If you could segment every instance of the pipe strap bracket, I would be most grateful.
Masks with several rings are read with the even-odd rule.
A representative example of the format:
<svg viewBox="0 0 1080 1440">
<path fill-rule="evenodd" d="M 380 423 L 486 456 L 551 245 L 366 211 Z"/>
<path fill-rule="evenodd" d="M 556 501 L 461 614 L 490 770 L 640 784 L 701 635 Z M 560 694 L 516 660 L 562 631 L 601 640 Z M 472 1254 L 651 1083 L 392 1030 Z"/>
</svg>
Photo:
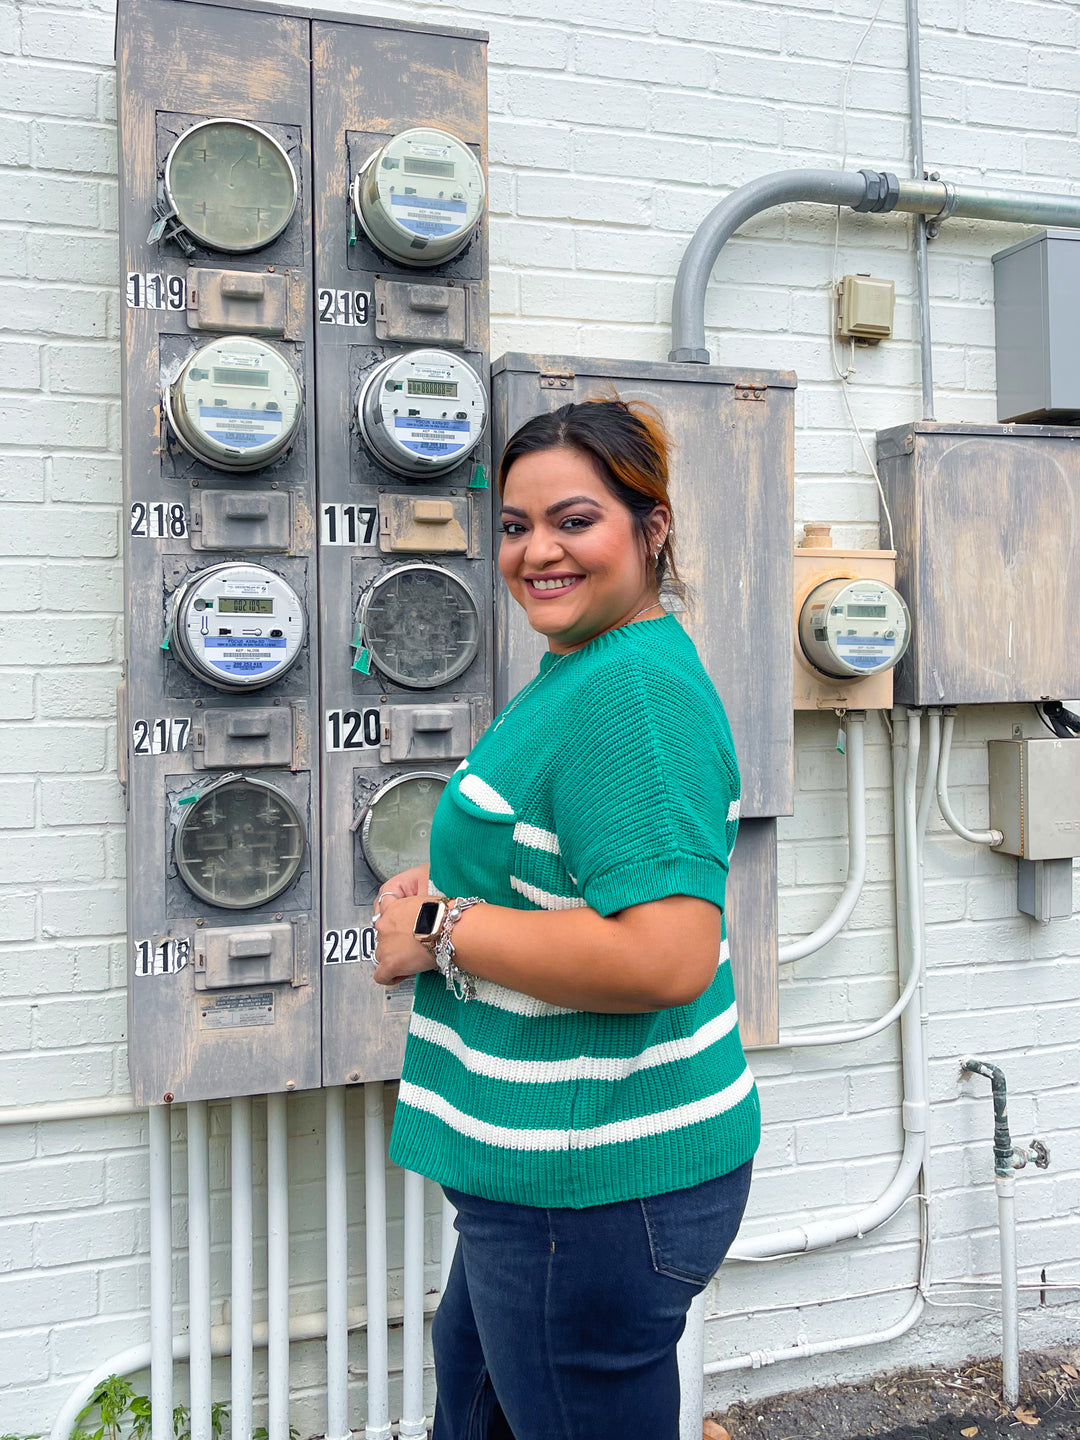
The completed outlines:
<svg viewBox="0 0 1080 1440">
<path fill-rule="evenodd" d="M 943 223 L 954 214 L 960 201 L 956 186 L 950 181 L 941 181 L 945 192 L 944 201 L 939 211 L 933 216 L 928 218 L 926 224 L 926 232 L 929 239 L 936 238 Z"/>
<path fill-rule="evenodd" d="M 867 212 L 878 213 L 892 211 L 898 203 L 900 192 L 900 184 L 897 176 L 889 172 L 879 172 L 863 168 L 859 173 L 864 177 L 866 184 L 866 192 L 862 200 L 851 208 L 857 212 Z"/>
</svg>

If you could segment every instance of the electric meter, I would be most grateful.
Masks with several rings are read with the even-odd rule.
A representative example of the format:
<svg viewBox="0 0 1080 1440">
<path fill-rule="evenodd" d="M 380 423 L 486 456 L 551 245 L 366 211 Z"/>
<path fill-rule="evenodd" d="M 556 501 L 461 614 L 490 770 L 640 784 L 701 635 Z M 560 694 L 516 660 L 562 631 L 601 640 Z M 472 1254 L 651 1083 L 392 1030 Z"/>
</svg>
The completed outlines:
<svg viewBox="0 0 1080 1440">
<path fill-rule="evenodd" d="M 200 348 L 189 358 L 165 394 L 166 413 L 176 437 L 187 451 L 216 469 L 247 472 L 267 465 L 284 453 L 293 441 L 301 421 L 302 383 L 294 368 L 280 351 L 253 337 L 220 338 Z"/>
<path fill-rule="evenodd" d="M 244 909 L 266 904 L 293 882 L 303 859 L 305 840 L 302 818 L 288 797 L 267 782 L 232 775 L 206 789 L 188 805 L 181 801 L 182 815 L 176 831 L 174 850 L 178 870 L 185 884 L 198 898 L 225 909 Z"/>
<path fill-rule="evenodd" d="M 424 689 L 447 685 L 470 665 L 478 652 L 481 630 L 478 604 L 466 584 L 445 568 L 425 563 L 412 563 L 389 570 L 363 594 L 359 612 L 359 632 L 374 664 L 388 679 L 407 687 Z"/>
<path fill-rule="evenodd" d="M 181 135 L 170 151 L 165 164 L 164 185 L 167 200 L 184 228 L 198 241 L 209 248 L 234 253 L 253 251 L 277 239 L 289 222 L 297 205 L 297 175 L 288 154 L 274 138 L 253 124 L 232 118 L 204 120 Z"/>
<path fill-rule="evenodd" d="M 446 776 L 432 772 L 414 772 L 391 781 L 373 795 L 364 813 L 360 828 L 361 847 L 366 862 L 381 883 L 403 870 L 427 863 L 432 817 L 446 781 Z"/>
<path fill-rule="evenodd" d="M 365 381 L 358 404 L 358 419 L 364 440 L 382 463 L 405 478 L 415 478 L 450 469 L 465 459 L 480 441 L 487 419 L 487 401 L 482 381 L 474 369 L 462 359 L 445 351 L 420 350 L 393 357 L 375 368 Z"/>
<path fill-rule="evenodd" d="M 833 578 L 817 586 L 803 604 L 799 619 L 799 639 L 805 658 L 817 670 L 831 677 L 849 677 L 873 675 L 893 668 L 904 654 L 910 639 L 910 618 L 907 605 L 898 592 L 886 582 L 866 579 Z"/>
<path fill-rule="evenodd" d="M 266 567 L 254 563 L 226 562 L 204 569 L 191 576 L 175 593 L 170 641 L 179 660 L 195 677 L 225 691 L 241 691 L 265 686 L 282 677 L 299 658 L 307 626 L 300 598 L 283 578 Z"/>
<path fill-rule="evenodd" d="M 468 244 L 481 217 L 486 192 L 482 167 L 470 148 L 446 131 L 424 127 L 403 131 L 384 145 L 365 163 L 353 182 L 352 199 L 356 216 L 368 237 L 385 254 L 409 266 L 431 267 L 452 258 Z"/>
</svg>

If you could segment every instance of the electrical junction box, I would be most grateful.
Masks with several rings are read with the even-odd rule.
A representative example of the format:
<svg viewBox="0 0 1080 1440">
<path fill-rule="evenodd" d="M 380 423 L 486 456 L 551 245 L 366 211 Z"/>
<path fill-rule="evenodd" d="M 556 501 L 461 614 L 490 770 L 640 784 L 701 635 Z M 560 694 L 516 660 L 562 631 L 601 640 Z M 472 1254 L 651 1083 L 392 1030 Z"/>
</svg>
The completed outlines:
<svg viewBox="0 0 1080 1440">
<path fill-rule="evenodd" d="M 999 851 L 1033 861 L 1070 858 L 1080 855 L 1080 740 L 1049 737 L 988 742 L 989 772 L 990 825 L 1005 835 Z"/>
<path fill-rule="evenodd" d="M 838 286 L 837 336 L 866 344 L 876 344 L 892 335 L 895 303 L 895 282 L 873 277 L 867 274 L 848 275 L 843 277 Z"/>
<path fill-rule="evenodd" d="M 794 710 L 846 709 L 887 709 L 893 704 L 893 671 L 891 667 L 871 674 L 834 678 L 810 663 L 799 640 L 800 618 L 810 597 L 821 587 L 833 580 L 870 580 L 892 587 L 895 580 L 895 552 L 834 549 L 822 544 L 830 527 L 807 525 L 807 543 L 794 549 Z"/>
<path fill-rule="evenodd" d="M 1080 232 L 1068 229 L 1047 229 L 992 256 L 994 274 L 997 411 L 999 421 L 1075 423 L 1080 419 L 1080 360 L 1075 341 L 1080 324 Z"/>
<path fill-rule="evenodd" d="M 1004 426 L 918 421 L 877 434 L 878 467 L 894 523 L 897 586 L 911 611 L 912 641 L 894 675 L 896 703 L 913 706 L 1029 702 L 1080 695 L 1080 645 L 1077 640 L 1076 598 L 1080 588 L 1080 430 L 1046 426 Z"/>
</svg>

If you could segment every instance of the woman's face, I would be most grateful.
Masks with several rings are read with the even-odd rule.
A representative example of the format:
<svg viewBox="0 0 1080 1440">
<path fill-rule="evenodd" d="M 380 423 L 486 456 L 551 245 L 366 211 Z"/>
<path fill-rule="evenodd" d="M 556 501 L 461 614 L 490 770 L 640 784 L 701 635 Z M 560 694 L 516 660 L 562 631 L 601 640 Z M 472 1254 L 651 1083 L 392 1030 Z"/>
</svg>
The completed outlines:
<svg viewBox="0 0 1080 1440">
<path fill-rule="evenodd" d="M 499 569 L 514 599 L 523 607 L 531 627 L 548 637 L 550 650 L 564 653 L 627 621 L 657 598 L 654 574 L 632 514 L 604 485 L 590 459 L 577 450 L 563 447 L 526 455 L 514 462 L 507 475 L 502 504 L 503 536 L 499 553 Z M 648 519 L 652 551 L 662 542 L 669 524 L 668 512 L 659 506 Z"/>
</svg>

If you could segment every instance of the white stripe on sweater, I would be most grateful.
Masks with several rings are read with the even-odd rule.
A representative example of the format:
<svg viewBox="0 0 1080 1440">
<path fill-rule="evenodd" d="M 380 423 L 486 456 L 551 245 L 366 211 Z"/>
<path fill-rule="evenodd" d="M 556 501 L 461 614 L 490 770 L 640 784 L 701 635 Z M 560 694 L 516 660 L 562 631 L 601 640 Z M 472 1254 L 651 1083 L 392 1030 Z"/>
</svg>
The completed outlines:
<svg viewBox="0 0 1080 1440">
<path fill-rule="evenodd" d="M 543 910 L 556 911 L 585 907 L 587 903 L 583 897 L 564 896 L 545 891 L 511 874 L 509 886 Z"/>
<path fill-rule="evenodd" d="M 528 1152 L 585 1150 L 605 1145 L 631 1142 L 666 1133 L 714 1118 L 735 1107 L 751 1092 L 753 1077 L 747 1066 L 737 1079 L 711 1096 L 663 1111 L 580 1130 L 550 1129 L 517 1129 L 488 1123 L 466 1114 L 436 1094 L 407 1081 L 400 1083 L 399 1101 L 432 1115 L 466 1138 L 506 1150 Z"/>
<path fill-rule="evenodd" d="M 730 802 L 727 818 L 728 823 L 738 819 L 740 815 L 740 809 L 741 803 L 740 799 L 735 799 Z"/>
<path fill-rule="evenodd" d="M 521 845 L 541 850 L 554 855 L 559 855 L 560 849 L 557 835 L 553 832 L 525 822 L 518 822 L 514 829 L 514 841 Z"/>
<path fill-rule="evenodd" d="M 463 775 L 458 790 L 481 809 L 501 815 L 514 815 L 514 810 L 508 801 L 472 771 Z"/>
<path fill-rule="evenodd" d="M 499 1057 L 467 1046 L 458 1034 L 448 1026 L 424 1016 L 414 1015 L 410 1028 L 412 1034 L 449 1052 L 470 1072 L 503 1081 L 526 1084 L 547 1084 L 581 1080 L 622 1081 L 639 1071 L 687 1059 L 699 1054 L 733 1031 L 737 1022 L 736 1008 L 733 1004 L 690 1036 L 664 1041 L 648 1047 L 638 1055 L 614 1057 L 581 1055 L 553 1061 L 531 1061 Z"/>
<path fill-rule="evenodd" d="M 476 978 L 476 1000 L 507 1012 L 530 1018 L 537 1018 L 558 1015 L 582 1013 L 571 1008 L 558 1007 L 490 981 Z M 414 1010 L 414 1021 L 419 1018 Z"/>
</svg>

